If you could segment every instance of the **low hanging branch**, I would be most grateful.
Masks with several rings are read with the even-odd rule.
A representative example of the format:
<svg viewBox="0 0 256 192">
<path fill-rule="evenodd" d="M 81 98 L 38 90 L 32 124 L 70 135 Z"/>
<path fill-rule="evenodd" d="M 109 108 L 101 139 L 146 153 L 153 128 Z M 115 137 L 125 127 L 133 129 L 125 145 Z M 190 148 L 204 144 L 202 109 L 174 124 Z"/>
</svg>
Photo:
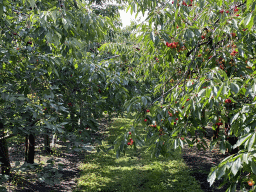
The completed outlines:
<svg viewBox="0 0 256 192">
<path fill-rule="evenodd" d="M 198 47 L 199 44 L 197 44 L 197 45 L 194 50 L 195 50 L 195 52 L 191 61 L 186 72 L 185 72 L 180 80 L 170 89 L 164 93 L 150 104 L 151 105 L 152 105 L 157 101 L 162 98 L 168 93 L 174 89 L 178 84 L 180 84 L 181 81 L 185 78 L 187 73 L 188 73 L 193 62 L 194 62 Z M 206 62 L 208 63 L 213 57 L 212 57 Z M 216 45 L 213 49 L 214 50 L 216 49 Z M 224 40 L 221 40 L 221 41 L 216 44 L 218 44 L 222 41 Z M 167 83 L 166 81 L 165 85 Z M 215 56 L 214 54 L 213 56 Z"/>
<path fill-rule="evenodd" d="M 213 50 L 213 41 L 212 37 L 209 36 L 208 39 L 208 41 L 197 44 L 196 47 L 191 50 L 187 53 L 186 57 L 189 57 L 193 51 L 195 51 L 196 48 L 206 44 L 206 45 L 210 45 Z M 208 34 L 209 30 L 206 28 L 202 29 L 205 30 Z"/>
<path fill-rule="evenodd" d="M 186 75 L 189 71 L 191 66 L 195 60 L 195 58 L 197 51 L 198 45 L 195 50 L 195 52 L 193 56 L 193 58 L 189 65 L 187 70 L 183 75 L 181 79 L 170 89 L 161 95 L 161 96 L 151 103 L 152 106 L 156 101 L 157 101 L 162 98 L 164 98 L 165 95 L 171 91 L 184 79 Z"/>
</svg>

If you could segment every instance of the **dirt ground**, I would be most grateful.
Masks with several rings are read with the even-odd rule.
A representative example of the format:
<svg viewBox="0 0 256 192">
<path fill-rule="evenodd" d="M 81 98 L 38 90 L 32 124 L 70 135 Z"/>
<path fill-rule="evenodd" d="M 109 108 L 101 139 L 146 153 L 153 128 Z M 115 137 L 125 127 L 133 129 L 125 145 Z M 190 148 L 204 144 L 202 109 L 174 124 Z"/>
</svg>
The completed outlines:
<svg viewBox="0 0 256 192">
<path fill-rule="evenodd" d="M 76 181 L 79 176 L 79 165 L 84 159 L 87 154 L 86 152 L 69 154 L 65 150 L 61 150 L 55 157 L 60 161 L 57 163 L 61 163 L 64 165 L 62 171 L 59 171 L 62 175 L 60 184 L 52 186 L 42 183 L 35 179 L 35 175 L 33 173 L 22 176 L 18 174 L 13 174 L 10 180 L 7 184 L 8 191 L 11 192 L 17 191 L 18 192 L 65 192 L 70 192 L 74 190 L 76 186 Z M 199 182 L 203 191 L 207 191 L 222 192 L 226 191 L 227 187 L 228 186 L 224 186 L 220 189 L 217 188 L 222 181 L 215 182 L 211 188 L 208 182 L 207 183 L 207 178 L 211 167 L 218 165 L 222 160 L 228 156 L 228 154 L 223 155 L 218 149 L 211 151 L 209 149 L 205 150 L 198 150 L 195 146 L 191 148 L 186 145 L 183 150 L 183 156 L 184 160 L 188 166 L 191 171 L 191 175 L 195 177 Z M 16 161 L 24 162 L 24 146 L 20 146 L 14 145 L 9 148 L 9 153 L 10 153 L 12 168 L 15 162 Z M 41 139 L 37 139 L 37 143 L 38 149 L 35 156 L 36 161 L 47 161 L 50 157 L 39 153 L 40 144 L 43 138 L 39 138 Z M 109 123 L 106 121 L 102 122 L 100 131 L 97 136 L 103 136 L 99 133 L 104 131 L 107 127 Z M 212 129 L 207 128 L 207 136 L 206 140 L 209 144 L 213 133 Z M 57 142 L 57 146 L 61 146 L 62 142 Z"/>
<path fill-rule="evenodd" d="M 211 167 L 218 165 L 222 160 L 228 156 L 228 154 L 222 154 L 217 148 L 211 151 L 209 149 L 203 150 L 204 149 L 198 150 L 199 149 L 195 146 L 194 145 L 191 149 L 188 145 L 186 145 L 183 150 L 183 158 L 186 163 L 192 172 L 191 175 L 195 177 L 199 182 L 203 191 L 210 192 L 225 192 L 227 188 L 226 184 L 225 186 L 224 186 L 220 189 L 217 187 L 221 184 L 221 180 L 216 182 L 215 182 L 211 187 L 207 181 L 207 178 L 210 171 Z M 211 137 L 213 133 L 212 129 L 208 128 L 206 128 L 207 133 L 206 136 L 206 141 L 208 145 L 211 141 Z"/>
</svg>

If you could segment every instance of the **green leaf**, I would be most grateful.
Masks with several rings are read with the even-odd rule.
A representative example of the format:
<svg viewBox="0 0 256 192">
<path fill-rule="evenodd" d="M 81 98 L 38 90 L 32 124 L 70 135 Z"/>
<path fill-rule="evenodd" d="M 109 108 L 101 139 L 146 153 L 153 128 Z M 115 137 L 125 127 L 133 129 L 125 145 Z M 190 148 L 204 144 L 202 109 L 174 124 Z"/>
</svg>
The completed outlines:
<svg viewBox="0 0 256 192">
<path fill-rule="evenodd" d="M 249 13 L 245 19 L 244 18 L 244 22 L 245 26 L 247 26 L 251 20 L 252 14 L 253 13 Z"/>
<path fill-rule="evenodd" d="M 218 180 L 225 174 L 226 166 L 224 165 L 219 168 L 218 169 L 217 174 L 217 178 Z"/>
<path fill-rule="evenodd" d="M 62 133 L 66 132 L 61 128 L 57 127 L 58 132 Z"/>
<path fill-rule="evenodd" d="M 244 52 L 239 46 L 238 51 L 240 56 L 241 55 L 243 58 L 244 56 Z"/>
<path fill-rule="evenodd" d="M 211 171 L 211 172 L 208 176 L 207 180 L 210 184 L 210 186 L 213 184 L 216 178 L 217 169 L 213 170 L 215 171 Z"/>
<path fill-rule="evenodd" d="M 0 17 L 2 17 L 3 13 L 3 0 L 1 0 L 0 3 Z"/>
<path fill-rule="evenodd" d="M 234 148 L 236 148 L 240 146 L 241 145 L 250 138 L 251 138 L 252 134 L 247 134 L 249 135 L 246 135 L 240 138 L 239 139 L 233 147 Z"/>
<path fill-rule="evenodd" d="M 146 105 L 147 107 L 147 99 L 143 96 L 142 95 L 141 99 L 145 107 Z"/>
<path fill-rule="evenodd" d="M 231 91 L 235 93 L 236 95 L 239 91 L 239 86 L 237 84 L 233 83 L 231 83 Z"/>
<path fill-rule="evenodd" d="M 236 113 L 231 119 L 230 122 L 231 126 L 236 119 L 237 121 L 238 115 L 239 117 L 240 112 Z"/>
<path fill-rule="evenodd" d="M 222 85 L 224 84 L 222 84 L 216 96 L 216 99 L 219 97 L 222 92 L 224 86 Z"/>
<path fill-rule="evenodd" d="M 256 132 L 255 134 L 254 132 L 249 142 L 248 147 L 248 151 L 251 151 L 254 143 L 255 141 Z"/>
<path fill-rule="evenodd" d="M 242 156 L 242 163 L 244 163 L 248 164 L 248 153 L 243 153 Z"/>
<path fill-rule="evenodd" d="M 247 10 L 249 10 L 249 8 L 250 8 L 253 1 L 254 0 L 247 0 L 246 3 Z"/>
<path fill-rule="evenodd" d="M 225 154 L 226 150 L 226 147 L 223 140 L 222 139 L 220 146 L 220 150 L 222 154 Z"/>
<path fill-rule="evenodd" d="M 239 156 L 233 163 L 231 169 L 232 172 L 234 176 L 236 175 L 239 170 L 241 166 L 241 159 Z"/>
<path fill-rule="evenodd" d="M 155 42 L 155 37 L 153 32 L 150 32 L 150 37 L 153 42 Z"/>
<path fill-rule="evenodd" d="M 219 0 L 218 2 L 218 6 L 221 7 L 222 5 L 222 0 Z"/>
<path fill-rule="evenodd" d="M 256 174 L 256 165 L 254 161 L 252 159 L 251 164 L 251 168 L 253 173 Z"/>
</svg>

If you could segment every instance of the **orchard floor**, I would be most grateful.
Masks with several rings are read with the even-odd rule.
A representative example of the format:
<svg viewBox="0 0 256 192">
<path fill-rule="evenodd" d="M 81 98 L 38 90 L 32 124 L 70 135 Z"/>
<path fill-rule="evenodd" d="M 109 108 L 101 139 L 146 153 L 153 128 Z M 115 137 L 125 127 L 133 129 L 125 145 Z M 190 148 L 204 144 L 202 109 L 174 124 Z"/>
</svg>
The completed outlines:
<svg viewBox="0 0 256 192">
<path fill-rule="evenodd" d="M 209 149 L 205 150 L 201 149 L 200 151 L 195 145 L 191 148 L 186 145 L 183 149 L 183 158 L 186 163 L 187 164 L 191 171 L 191 175 L 195 177 L 200 183 L 201 187 L 202 190 L 206 192 L 225 192 L 227 188 L 227 185 L 225 185 L 221 188 L 219 190 L 218 186 L 221 184 L 221 180 L 216 182 L 215 182 L 211 187 L 207 181 L 207 178 L 211 168 L 212 167 L 217 165 L 224 159 L 229 155 L 227 154 L 222 154 L 218 148 L 217 144 L 215 148 L 215 149 L 211 151 Z M 205 129 L 207 133 L 205 138 L 208 145 L 210 143 L 213 133 L 212 129 L 209 127 Z"/>
<path fill-rule="evenodd" d="M 61 141 L 58 146 L 59 152 L 53 155 L 54 157 L 60 161 L 57 163 L 62 163 L 64 166 L 61 172 L 62 175 L 60 184 L 52 186 L 36 181 L 33 172 L 26 174 L 13 174 L 10 182 L 6 183 L 7 191 L 12 192 L 16 191 L 23 192 L 49 192 L 53 191 L 58 192 L 70 192 L 76 190 L 77 181 L 80 175 L 79 174 L 80 172 L 79 167 L 89 153 L 84 152 L 82 153 L 77 153 L 69 154 L 66 150 L 61 148 Z M 211 167 L 215 166 L 224 159 L 227 155 L 223 155 L 217 148 L 212 151 L 206 150 L 198 150 L 195 146 L 191 148 L 185 146 L 183 150 L 183 158 L 190 170 L 190 174 L 200 183 L 202 190 L 207 192 L 210 191 L 222 192 L 226 191 L 227 187 L 228 186 L 224 186 L 220 189 L 216 188 L 220 185 L 220 181 L 215 183 L 210 187 L 207 181 L 207 177 L 209 173 Z M 10 155 L 11 159 L 12 167 L 14 167 L 14 162 L 17 161 L 24 162 L 24 157 L 23 153 L 24 146 L 20 146 L 16 144 L 9 148 Z M 107 128 L 109 123 L 105 120 L 101 125 L 101 131 L 95 136 L 106 138 L 104 132 Z M 43 154 L 36 153 L 36 161 L 38 161 L 40 156 L 40 161 L 46 161 L 51 157 Z M 212 130 L 207 128 L 207 133 L 208 137 L 206 138 L 207 142 L 210 142 L 210 137 L 212 134 Z M 42 143 L 42 140 L 38 140 L 37 143 Z M 18 151 L 13 149 L 18 149 L 17 148 L 21 149 Z"/>
</svg>

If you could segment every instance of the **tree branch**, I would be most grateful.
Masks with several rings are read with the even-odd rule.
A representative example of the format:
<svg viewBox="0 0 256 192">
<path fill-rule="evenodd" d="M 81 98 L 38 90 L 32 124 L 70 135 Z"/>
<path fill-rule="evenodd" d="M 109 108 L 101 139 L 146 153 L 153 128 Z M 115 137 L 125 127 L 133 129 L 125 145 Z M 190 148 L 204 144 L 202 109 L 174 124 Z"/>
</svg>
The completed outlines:
<svg viewBox="0 0 256 192">
<path fill-rule="evenodd" d="M 10 134 L 6 135 L 2 137 L 0 137 L 0 141 L 6 139 L 10 138 L 16 135 L 14 134 Z"/>
</svg>

